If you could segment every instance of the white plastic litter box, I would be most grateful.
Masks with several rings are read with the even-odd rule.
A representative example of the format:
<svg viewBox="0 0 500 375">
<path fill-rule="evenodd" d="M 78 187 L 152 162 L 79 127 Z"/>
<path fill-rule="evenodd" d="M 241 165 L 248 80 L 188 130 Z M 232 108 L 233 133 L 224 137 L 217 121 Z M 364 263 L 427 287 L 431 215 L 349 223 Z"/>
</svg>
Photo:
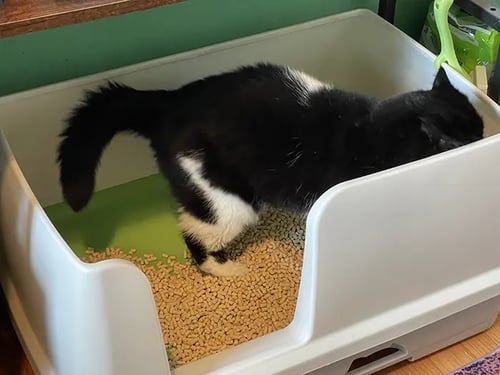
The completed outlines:
<svg viewBox="0 0 500 375">
<path fill-rule="evenodd" d="M 195 79 L 252 62 L 265 61 L 288 64 L 342 88 L 384 97 L 411 90 L 432 87 L 434 55 L 370 11 L 359 10 L 315 21 L 1 98 L 0 103 L 0 123 L 3 133 L 0 145 L 0 190 L 2 245 L 2 284 L 17 332 L 37 374 L 88 375 L 304 374 L 346 375 L 353 360 L 390 347 L 398 350 L 387 356 L 348 373 L 352 375 L 369 374 L 404 359 L 414 360 L 491 327 L 500 309 L 500 135 L 500 109 L 485 95 L 450 69 L 446 70 L 453 84 L 470 98 L 485 121 L 488 138 L 459 149 L 332 187 L 317 201 L 308 215 L 303 269 L 295 317 L 289 327 L 170 371 L 150 284 L 140 270 L 127 261 L 111 260 L 90 265 L 79 261 L 47 217 L 41 207 L 62 201 L 55 152 L 64 119 L 86 90 L 111 79 L 140 88 L 174 88 Z M 137 138 L 121 136 L 106 150 L 98 176 L 98 190 L 158 172 L 146 142 Z"/>
</svg>

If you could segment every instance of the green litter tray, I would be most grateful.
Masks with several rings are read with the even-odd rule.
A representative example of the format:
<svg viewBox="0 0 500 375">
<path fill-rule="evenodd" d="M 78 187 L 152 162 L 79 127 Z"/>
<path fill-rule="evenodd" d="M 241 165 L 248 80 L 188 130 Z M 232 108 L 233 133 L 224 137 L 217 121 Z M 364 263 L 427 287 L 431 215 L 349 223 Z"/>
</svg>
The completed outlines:
<svg viewBox="0 0 500 375">
<path fill-rule="evenodd" d="M 164 254 L 173 255 L 180 261 L 184 261 L 184 252 L 185 246 L 177 225 L 177 213 L 178 205 L 171 193 L 165 179 L 159 175 L 153 175 L 136 180 L 97 192 L 93 197 L 89 205 L 83 210 L 77 213 L 73 212 L 67 204 L 61 203 L 45 207 L 45 211 L 59 232 L 78 257 L 85 257 L 87 248 L 92 248 L 97 251 L 103 251 L 108 247 L 121 249 L 125 254 L 131 249 L 137 249 L 136 255 L 152 254 L 158 257 Z"/>
</svg>

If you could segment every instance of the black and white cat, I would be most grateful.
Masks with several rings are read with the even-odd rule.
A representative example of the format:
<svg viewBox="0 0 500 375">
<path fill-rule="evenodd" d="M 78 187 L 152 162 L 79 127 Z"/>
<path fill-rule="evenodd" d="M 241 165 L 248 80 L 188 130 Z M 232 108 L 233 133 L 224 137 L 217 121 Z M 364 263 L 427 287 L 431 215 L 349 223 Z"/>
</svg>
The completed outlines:
<svg viewBox="0 0 500 375">
<path fill-rule="evenodd" d="M 161 172 L 168 180 L 175 195 L 182 207 L 179 222 L 185 241 L 201 271 L 220 276 L 231 276 L 246 273 L 246 266 L 228 259 L 223 248 L 247 227 L 257 222 L 260 208 L 264 205 L 305 212 L 322 193 L 338 183 L 422 158 L 476 141 L 483 136 L 483 122 L 466 97 L 452 87 L 443 69 L 439 69 L 431 90 L 411 92 L 384 100 L 380 100 L 336 89 L 292 68 L 267 64 L 257 64 L 193 82 L 176 90 L 140 91 L 123 85 L 112 83 L 88 94 L 82 104 L 76 108 L 69 119 L 59 148 L 60 178 L 65 199 L 76 212 L 84 208 L 93 195 L 96 170 L 103 151 L 116 133 L 128 130 L 149 139 Z"/>
</svg>

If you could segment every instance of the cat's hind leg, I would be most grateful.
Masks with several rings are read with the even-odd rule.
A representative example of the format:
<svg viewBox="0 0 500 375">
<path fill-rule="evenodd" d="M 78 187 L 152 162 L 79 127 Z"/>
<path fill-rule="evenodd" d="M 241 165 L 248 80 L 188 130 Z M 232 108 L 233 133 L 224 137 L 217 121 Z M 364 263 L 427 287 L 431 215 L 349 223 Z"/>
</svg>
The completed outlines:
<svg viewBox="0 0 500 375">
<path fill-rule="evenodd" d="M 247 268 L 245 265 L 229 259 L 225 249 L 228 243 L 244 230 L 249 223 L 244 223 L 238 222 L 238 218 L 233 217 L 233 221 L 229 226 L 223 218 L 215 222 L 209 222 L 203 221 L 188 212 L 185 211 L 180 214 L 180 227 L 185 241 L 192 255 L 201 271 L 217 276 L 236 276 L 246 274 Z"/>
<path fill-rule="evenodd" d="M 185 241 L 193 257 L 202 271 L 217 276 L 235 276 L 247 273 L 247 266 L 229 259 L 225 247 L 247 227 L 256 223 L 258 219 L 258 213 L 250 202 L 246 201 L 236 194 L 223 189 L 212 184 L 203 174 L 203 162 L 195 156 L 182 156 L 177 159 L 180 166 L 187 176 L 192 196 L 188 199 L 181 199 L 181 204 L 186 203 L 181 210 L 179 224 Z M 205 207 L 203 215 L 189 207 L 193 201 L 198 201 L 198 205 L 202 202 Z"/>
</svg>

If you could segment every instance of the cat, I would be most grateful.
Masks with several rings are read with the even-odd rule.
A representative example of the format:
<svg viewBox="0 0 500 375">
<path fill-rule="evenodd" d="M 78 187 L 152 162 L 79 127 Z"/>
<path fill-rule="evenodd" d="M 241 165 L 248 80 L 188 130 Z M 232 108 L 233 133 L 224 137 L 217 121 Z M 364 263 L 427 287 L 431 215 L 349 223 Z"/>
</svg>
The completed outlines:
<svg viewBox="0 0 500 375">
<path fill-rule="evenodd" d="M 247 227 L 256 223 L 263 205 L 305 213 L 321 194 L 338 183 L 413 161 L 479 140 L 483 135 L 483 121 L 466 97 L 453 87 L 442 67 L 437 73 L 431 89 L 410 92 L 383 100 L 337 89 L 306 74 L 290 67 L 266 63 L 258 63 L 201 79 L 174 90 L 140 91 L 122 84 L 110 82 L 94 91 L 90 91 L 69 117 L 58 150 L 60 177 L 64 198 L 74 211 L 82 210 L 90 200 L 94 190 L 96 170 L 103 151 L 117 132 L 130 132 L 148 138 L 160 171 L 168 181 L 175 196 L 181 205 L 179 223 L 185 242 L 200 270 L 216 276 L 234 276 L 246 273 L 246 266 L 228 258 L 224 248 Z"/>
</svg>

